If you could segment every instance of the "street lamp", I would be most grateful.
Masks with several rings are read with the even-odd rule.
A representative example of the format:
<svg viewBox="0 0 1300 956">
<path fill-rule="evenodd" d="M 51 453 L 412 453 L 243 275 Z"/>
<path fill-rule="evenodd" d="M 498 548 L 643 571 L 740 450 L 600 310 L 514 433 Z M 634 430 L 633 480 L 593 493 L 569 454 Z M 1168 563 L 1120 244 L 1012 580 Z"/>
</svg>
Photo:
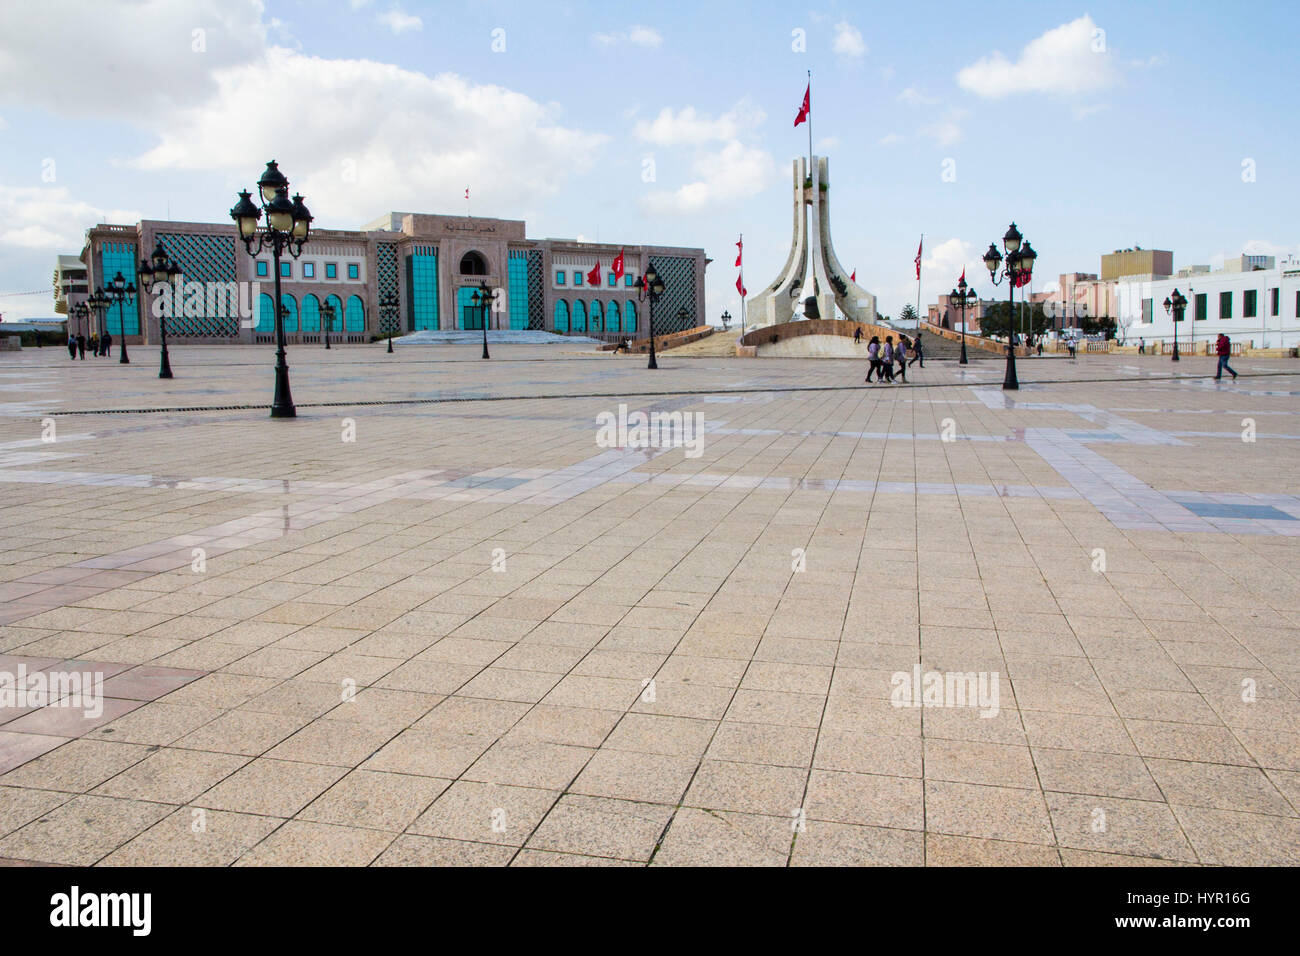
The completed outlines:
<svg viewBox="0 0 1300 956">
<path fill-rule="evenodd" d="M 1163 303 L 1166 313 L 1172 314 L 1174 325 L 1174 342 L 1171 360 L 1176 362 L 1180 360 L 1177 335 L 1178 325 L 1183 319 L 1188 300 L 1175 288 L 1171 296 L 1167 296 Z"/>
<path fill-rule="evenodd" d="M 76 324 L 77 334 L 84 336 L 88 323 L 90 311 L 85 302 L 80 302 L 71 308 L 70 313 L 72 318 L 76 320 Z"/>
<path fill-rule="evenodd" d="M 159 238 L 149 259 L 142 259 L 137 271 L 141 282 L 141 289 L 149 288 L 151 294 L 156 285 L 170 282 L 174 285 L 170 308 L 174 309 L 179 293 L 178 286 L 183 270 L 179 262 L 170 258 L 165 251 Z M 164 309 L 160 310 L 159 319 L 160 340 L 161 344 L 159 377 L 166 379 L 174 378 L 170 365 L 166 334 Z"/>
<path fill-rule="evenodd" d="M 723 325 L 723 330 L 727 332 L 732 317 L 729 310 L 725 310 L 720 317 Z"/>
<path fill-rule="evenodd" d="M 482 359 L 489 359 L 487 332 L 487 319 L 489 308 L 494 299 L 493 291 L 486 281 L 480 281 L 479 287 L 471 296 L 472 306 L 479 308 L 482 322 L 483 338 L 483 344 Z"/>
<path fill-rule="evenodd" d="M 331 348 L 329 336 L 336 313 L 335 308 L 327 301 L 324 305 L 320 306 L 319 313 L 324 324 L 324 346 L 327 350 Z"/>
<path fill-rule="evenodd" d="M 655 304 L 665 291 L 664 282 L 655 269 L 652 263 L 649 263 L 643 275 L 638 278 L 637 285 L 640 294 L 644 294 L 649 301 L 648 322 L 650 343 L 648 369 L 657 369 L 654 333 L 654 308 Z"/>
<path fill-rule="evenodd" d="M 126 346 L 124 324 L 124 302 L 126 298 L 134 296 L 137 291 L 134 283 L 128 283 L 119 270 L 108 285 L 107 294 L 110 299 L 118 304 L 119 312 L 119 326 L 121 338 L 119 364 L 129 364 L 129 358 Z"/>
<path fill-rule="evenodd" d="M 259 181 L 259 205 L 254 205 L 247 190 L 239 191 L 239 202 L 229 211 L 248 254 L 255 258 L 268 245 L 273 253 L 277 351 L 275 370 L 275 388 L 270 417 L 297 417 L 291 394 L 285 348 L 284 321 L 281 293 L 281 255 L 287 249 L 294 258 L 299 258 L 309 235 L 312 217 L 299 193 L 290 200 L 288 194 L 289 181 L 279 170 L 276 161 L 271 160 Z M 266 217 L 266 227 L 258 227 L 264 212 Z"/>
<path fill-rule="evenodd" d="M 1003 390 L 1018 390 L 1019 386 L 1016 372 L 1014 350 L 1016 337 L 1012 330 L 1014 319 L 1014 289 L 1028 283 L 1032 275 L 1032 268 L 1037 255 L 1027 241 L 1022 244 L 1022 236 L 1013 222 L 1003 237 L 1003 244 L 1006 252 L 1005 263 L 995 244 L 991 243 L 983 258 L 984 263 L 990 272 L 990 280 L 996 286 L 1004 279 L 1008 281 L 1008 331 L 1007 362 L 1003 386 Z"/>
<path fill-rule="evenodd" d="M 94 292 L 89 295 L 86 304 L 94 314 L 97 339 L 96 340 L 96 356 L 101 355 L 103 348 L 102 344 L 105 331 L 105 317 L 109 304 L 109 298 L 104 292 L 102 288 L 97 286 Z"/>
<path fill-rule="evenodd" d="M 395 295 L 389 294 L 379 300 L 379 307 L 382 325 L 387 333 L 388 343 L 387 350 L 388 354 L 393 354 L 392 337 L 396 330 L 393 326 L 397 316 L 399 302 Z"/>
<path fill-rule="evenodd" d="M 977 294 L 973 288 L 968 288 L 963 272 L 957 287 L 950 294 L 950 300 L 954 300 L 960 305 L 962 329 L 961 347 L 959 364 L 966 365 L 968 361 L 966 346 L 966 312 L 968 304 L 976 302 L 978 298 Z"/>
</svg>

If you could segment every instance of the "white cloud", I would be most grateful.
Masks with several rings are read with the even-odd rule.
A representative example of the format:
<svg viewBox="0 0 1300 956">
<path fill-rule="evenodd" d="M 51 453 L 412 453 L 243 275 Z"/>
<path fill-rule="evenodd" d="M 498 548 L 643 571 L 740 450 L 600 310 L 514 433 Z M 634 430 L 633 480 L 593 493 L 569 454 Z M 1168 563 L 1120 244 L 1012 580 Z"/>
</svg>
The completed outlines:
<svg viewBox="0 0 1300 956">
<path fill-rule="evenodd" d="M 627 30 L 593 34 L 593 40 L 600 45 L 607 46 L 621 45 L 626 43 L 646 49 L 655 49 L 662 45 L 663 37 L 656 29 L 636 24 Z"/>
<path fill-rule="evenodd" d="M 939 146 L 950 146 L 960 141 L 964 135 L 960 123 L 967 113 L 962 110 L 950 110 L 943 118 L 933 123 L 921 127 L 920 132 L 933 140 Z"/>
<path fill-rule="evenodd" d="M 903 138 L 900 134 L 894 133 L 889 133 L 879 139 L 878 144 L 882 146 L 890 146 L 895 145 L 903 140 Z"/>
<path fill-rule="evenodd" d="M 135 222 L 142 217 L 136 210 L 100 209 L 89 203 L 75 199 L 66 187 L 12 187 L 0 185 L 0 246 L 74 254 L 81 250 L 86 228 L 98 222 Z"/>
<path fill-rule="evenodd" d="M 747 101 L 741 101 L 728 112 L 716 118 L 697 112 L 693 106 L 687 106 L 676 112 L 666 106 L 652 121 L 638 120 L 632 132 L 639 140 L 661 146 L 697 145 L 713 141 L 724 141 L 733 139 L 743 132 L 755 128 L 765 120 L 765 114 L 749 105 Z"/>
<path fill-rule="evenodd" d="M 817 149 L 822 150 L 822 155 L 834 149 L 838 148 L 841 142 L 839 138 L 834 136 L 829 136 L 817 140 L 816 145 Z"/>
<path fill-rule="evenodd" d="M 859 58 L 867 53 L 868 49 L 859 30 L 846 21 L 839 21 L 834 28 L 834 38 L 832 44 L 832 48 L 835 53 L 844 56 Z"/>
<path fill-rule="evenodd" d="M 1098 28 L 1090 16 L 1086 15 L 1071 22 L 1047 31 L 1026 45 L 1015 64 L 997 51 L 958 71 L 957 82 L 962 88 L 986 99 L 997 99 L 1013 94 L 1029 92 L 1069 95 L 1093 92 L 1110 87 L 1119 81 L 1120 73 L 1113 55 L 1106 51 L 1104 42 L 1097 43 Z"/>
<path fill-rule="evenodd" d="M 397 36 L 408 32 L 422 30 L 423 24 L 422 20 L 419 16 L 407 14 L 397 6 L 376 16 L 377 21 Z"/>
<path fill-rule="evenodd" d="M 898 94 L 898 100 L 909 105 L 918 106 L 933 105 L 937 103 L 937 99 L 927 95 L 913 87 L 907 87 Z"/>
<path fill-rule="evenodd" d="M 568 178 L 588 170 L 607 137 L 560 126 L 553 109 L 503 87 L 474 85 L 454 74 L 429 75 L 367 60 L 328 60 L 272 47 L 258 61 L 217 72 L 215 95 L 173 115 L 154 117 L 160 142 L 133 162 L 142 169 L 222 170 L 230 186 L 248 185 L 268 158 L 275 157 L 324 226 L 351 227 L 389 209 L 426 208 L 431 197 L 462 195 L 465 184 L 471 182 L 482 213 L 520 205 L 557 192 Z"/>
<path fill-rule="evenodd" d="M 731 140 L 719 151 L 705 154 L 697 158 L 692 167 L 697 179 L 672 191 L 658 190 L 641 199 L 642 208 L 648 213 L 665 215 L 698 213 L 715 204 L 755 196 L 774 180 L 775 164 L 768 151 L 746 146 L 737 140 Z"/>
</svg>

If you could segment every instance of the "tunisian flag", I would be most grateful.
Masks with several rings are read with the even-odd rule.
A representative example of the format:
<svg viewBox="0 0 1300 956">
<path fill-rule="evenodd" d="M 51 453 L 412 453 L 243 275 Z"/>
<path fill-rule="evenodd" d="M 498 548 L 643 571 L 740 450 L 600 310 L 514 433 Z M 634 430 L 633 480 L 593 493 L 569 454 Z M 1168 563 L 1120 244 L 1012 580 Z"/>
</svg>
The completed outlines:
<svg viewBox="0 0 1300 956">
<path fill-rule="evenodd" d="M 922 255 L 923 237 L 921 241 L 918 245 L 918 251 L 914 260 L 916 272 L 916 278 L 920 281 L 921 273 L 921 263 Z"/>
<path fill-rule="evenodd" d="M 742 266 L 743 256 L 743 237 L 736 243 L 738 250 L 737 258 L 735 262 L 735 266 L 742 269 L 736 280 L 736 287 L 742 298 L 747 295 L 747 291 L 743 283 L 743 270 Z"/>
<path fill-rule="evenodd" d="M 614 259 L 612 265 L 612 270 L 614 274 L 616 283 L 621 281 L 624 275 L 624 254 L 622 248 L 619 254 Z"/>
<path fill-rule="evenodd" d="M 586 274 L 587 281 L 589 286 L 601 286 L 601 268 L 598 259 L 595 265 L 591 271 Z"/>
<path fill-rule="evenodd" d="M 851 274 L 850 281 L 852 282 L 856 282 L 856 270 L 855 268 Z"/>
<path fill-rule="evenodd" d="M 810 113 L 810 81 L 800 108 L 793 123 L 795 127 L 807 121 Z"/>
</svg>

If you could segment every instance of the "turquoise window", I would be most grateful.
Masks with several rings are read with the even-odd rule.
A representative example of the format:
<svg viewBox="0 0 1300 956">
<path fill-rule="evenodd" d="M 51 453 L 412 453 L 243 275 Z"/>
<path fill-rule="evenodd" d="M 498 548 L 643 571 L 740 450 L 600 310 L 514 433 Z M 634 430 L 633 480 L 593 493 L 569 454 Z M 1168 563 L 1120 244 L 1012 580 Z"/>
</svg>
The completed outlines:
<svg viewBox="0 0 1300 956">
<path fill-rule="evenodd" d="M 259 259 L 256 263 L 256 275 L 259 277 L 267 277 L 269 274 L 269 264 L 265 261 Z"/>
<path fill-rule="evenodd" d="M 293 295 L 283 293 L 281 299 L 282 305 L 285 310 L 284 325 L 285 333 L 298 332 L 298 312 L 297 303 Z"/>
<path fill-rule="evenodd" d="M 574 277 L 573 284 L 575 287 L 579 287 L 583 285 L 583 273 L 579 271 L 575 271 L 573 275 Z"/>
<path fill-rule="evenodd" d="M 280 273 L 281 277 L 290 278 L 292 277 L 292 263 L 287 261 L 282 261 L 280 265 Z"/>
<path fill-rule="evenodd" d="M 565 300 L 561 299 L 555 302 L 553 326 L 556 333 L 561 334 L 568 334 L 570 326 L 570 316 L 568 304 Z"/>
<path fill-rule="evenodd" d="M 134 284 L 136 276 L 136 248 L 135 243 L 106 242 L 101 245 L 101 275 L 104 286 L 120 271 L 127 284 Z M 120 304 L 115 301 L 105 316 L 106 330 L 113 335 L 139 335 L 140 331 L 137 297 L 132 295 L 123 298 Z"/>
<path fill-rule="evenodd" d="M 271 295 L 263 293 L 259 296 L 258 321 L 255 330 L 260 333 L 269 333 L 274 332 L 274 301 Z"/>
<path fill-rule="evenodd" d="M 469 330 L 479 330 L 483 328 L 482 319 L 483 305 L 474 303 L 474 298 L 477 291 L 476 287 L 465 286 L 457 289 L 457 310 L 460 322 L 459 328 Z"/>
<path fill-rule="evenodd" d="M 635 281 L 634 277 L 630 274 L 625 274 L 624 281 L 625 287 L 635 287 Z"/>
<path fill-rule="evenodd" d="M 332 320 L 326 323 L 326 331 L 340 331 L 343 326 L 344 317 L 343 304 L 340 298 L 336 295 L 331 295 L 327 297 L 326 304 L 334 309 Z"/>
<path fill-rule="evenodd" d="M 351 263 L 353 264 L 348 264 L 348 278 L 354 280 L 359 278 L 359 264 Z"/>
<path fill-rule="evenodd" d="M 634 333 L 637 331 L 637 310 L 635 300 L 627 300 L 624 315 L 624 331 Z"/>
<path fill-rule="evenodd" d="M 315 295 L 309 294 L 303 298 L 301 309 L 301 326 L 303 332 L 317 333 L 321 330 L 320 322 L 319 301 Z"/>
<path fill-rule="evenodd" d="M 558 270 L 555 275 L 557 285 L 562 286 L 566 284 L 566 279 L 567 275 L 565 271 Z"/>
<path fill-rule="evenodd" d="M 325 263 L 325 277 L 328 279 L 337 279 L 337 263 Z"/>
<path fill-rule="evenodd" d="M 509 252 L 507 268 L 509 317 L 509 329 L 528 329 L 528 317 L 529 297 L 526 252 L 521 250 Z"/>
<path fill-rule="evenodd" d="M 360 332 L 365 330 L 365 315 L 364 304 L 359 296 L 353 295 L 348 299 L 346 313 L 346 332 Z"/>
<path fill-rule="evenodd" d="M 596 333 L 604 331 L 604 324 L 601 303 L 597 300 L 593 300 L 590 305 L 590 330 Z"/>
<path fill-rule="evenodd" d="M 304 278 L 315 278 L 315 267 L 314 263 L 308 262 L 303 264 L 302 269 L 302 274 Z"/>
<path fill-rule="evenodd" d="M 606 331 L 613 332 L 617 332 L 621 331 L 620 324 L 620 311 L 618 301 L 610 301 L 608 304 L 606 318 Z"/>
<path fill-rule="evenodd" d="M 437 330 L 439 326 L 438 298 L 439 294 L 437 247 L 416 245 L 407 260 L 407 291 L 409 328 L 413 331 L 428 330 Z"/>
<path fill-rule="evenodd" d="M 612 271 L 608 275 L 608 285 L 611 287 L 617 287 L 617 279 L 616 275 Z"/>
<path fill-rule="evenodd" d="M 585 333 L 587 330 L 587 321 L 585 303 L 581 300 L 576 300 L 573 304 L 571 330 L 576 333 Z"/>
</svg>

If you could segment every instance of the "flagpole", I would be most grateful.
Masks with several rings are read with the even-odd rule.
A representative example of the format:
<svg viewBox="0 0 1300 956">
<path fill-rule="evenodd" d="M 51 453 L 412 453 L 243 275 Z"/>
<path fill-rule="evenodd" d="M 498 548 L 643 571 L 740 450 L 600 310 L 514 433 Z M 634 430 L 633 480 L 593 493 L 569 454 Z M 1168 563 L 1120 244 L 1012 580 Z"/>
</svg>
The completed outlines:
<svg viewBox="0 0 1300 956">
<path fill-rule="evenodd" d="M 746 315 L 745 311 L 746 305 L 745 300 L 746 296 L 742 293 L 740 297 L 741 301 L 742 339 L 745 335 Z M 743 233 L 739 234 L 742 266 L 740 274 L 741 288 L 744 289 L 743 278 Z"/>
<path fill-rule="evenodd" d="M 809 167 L 808 174 L 811 179 L 812 173 L 813 151 L 813 140 L 811 126 L 811 109 L 810 105 L 811 101 L 810 91 L 811 85 L 811 71 L 807 70 L 808 79 L 809 101 L 809 108 L 807 121 L 808 123 L 809 149 Z"/>
<path fill-rule="evenodd" d="M 917 269 L 918 281 L 917 303 L 916 310 L 916 316 L 918 323 L 918 330 L 919 332 L 921 292 L 921 261 L 920 257 L 923 249 L 923 243 L 924 235 L 922 232 L 918 253 Z"/>
</svg>

